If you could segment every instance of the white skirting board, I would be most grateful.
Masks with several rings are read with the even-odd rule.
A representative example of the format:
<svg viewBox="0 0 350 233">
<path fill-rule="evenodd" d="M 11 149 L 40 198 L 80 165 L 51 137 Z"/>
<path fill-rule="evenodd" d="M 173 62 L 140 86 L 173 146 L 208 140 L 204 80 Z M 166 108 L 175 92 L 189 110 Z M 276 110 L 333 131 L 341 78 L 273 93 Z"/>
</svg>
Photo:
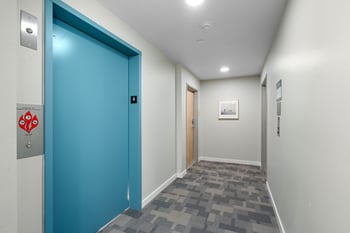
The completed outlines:
<svg viewBox="0 0 350 233">
<path fill-rule="evenodd" d="M 281 219 L 275 202 L 273 196 L 268 182 L 266 181 L 267 190 L 268 190 L 272 203 L 273 207 L 277 220 L 278 226 L 280 230 L 281 233 L 285 233 L 284 227 Z"/>
<path fill-rule="evenodd" d="M 187 174 L 187 170 L 186 168 L 183 172 L 177 173 L 177 178 L 182 178 Z"/>
<path fill-rule="evenodd" d="M 257 161 L 240 160 L 224 158 L 211 157 L 201 156 L 203 157 L 199 157 L 199 161 L 209 161 L 214 162 L 231 163 L 247 165 L 250 165 L 257 166 L 261 167 L 261 162 Z"/>
<path fill-rule="evenodd" d="M 162 184 L 155 190 L 145 198 L 143 199 L 142 204 L 142 208 L 146 206 L 149 203 L 160 193 L 169 185 L 177 178 L 177 174 L 175 174 L 172 176 Z"/>
</svg>

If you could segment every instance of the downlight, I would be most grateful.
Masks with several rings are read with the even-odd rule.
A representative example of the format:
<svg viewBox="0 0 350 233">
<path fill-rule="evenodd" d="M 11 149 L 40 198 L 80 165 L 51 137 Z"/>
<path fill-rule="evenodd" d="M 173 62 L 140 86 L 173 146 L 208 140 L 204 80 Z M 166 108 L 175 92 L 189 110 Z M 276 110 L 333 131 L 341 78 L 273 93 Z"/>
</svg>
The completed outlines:
<svg viewBox="0 0 350 233">
<path fill-rule="evenodd" d="M 189 6 L 193 6 L 193 7 L 201 5 L 204 1 L 205 0 L 186 0 L 186 2 Z"/>
<path fill-rule="evenodd" d="M 225 66 L 223 67 L 221 67 L 220 70 L 222 73 L 225 73 L 229 71 L 230 70 L 229 67 Z"/>
</svg>

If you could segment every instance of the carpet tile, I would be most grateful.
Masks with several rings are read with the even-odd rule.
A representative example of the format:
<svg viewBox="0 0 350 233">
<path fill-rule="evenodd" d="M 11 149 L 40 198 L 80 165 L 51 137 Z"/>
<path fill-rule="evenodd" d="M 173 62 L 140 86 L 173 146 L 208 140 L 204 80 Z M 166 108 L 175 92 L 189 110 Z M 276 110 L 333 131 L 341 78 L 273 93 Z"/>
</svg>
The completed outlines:
<svg viewBox="0 0 350 233">
<path fill-rule="evenodd" d="M 271 203 L 265 183 L 265 177 L 258 167 L 245 165 L 209 162 L 202 161 L 195 164 L 187 171 L 187 175 L 181 179 L 177 179 L 171 184 L 140 212 L 131 209 L 127 210 L 100 233 L 279 233 L 275 215 Z"/>
</svg>

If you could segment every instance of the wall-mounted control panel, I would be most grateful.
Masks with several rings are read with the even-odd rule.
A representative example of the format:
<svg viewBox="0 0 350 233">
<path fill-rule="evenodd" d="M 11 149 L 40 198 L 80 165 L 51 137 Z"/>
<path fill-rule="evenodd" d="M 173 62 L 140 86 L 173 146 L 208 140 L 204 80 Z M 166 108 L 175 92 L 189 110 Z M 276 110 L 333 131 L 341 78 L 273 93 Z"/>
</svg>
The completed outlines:
<svg viewBox="0 0 350 233">
<path fill-rule="evenodd" d="M 17 127 L 17 159 L 25 158 L 43 154 L 43 106 L 39 105 L 17 104 L 17 117 L 16 121 Z"/>
<path fill-rule="evenodd" d="M 280 118 L 278 115 L 277 120 L 277 136 L 280 136 Z"/>
<path fill-rule="evenodd" d="M 277 112 L 277 136 L 281 137 L 280 136 L 280 128 L 281 122 L 282 104 L 282 80 L 279 80 L 276 84 L 276 105 L 277 109 L 276 114 Z"/>
<path fill-rule="evenodd" d="M 281 102 L 277 102 L 277 116 L 281 116 L 282 107 L 282 103 Z"/>
<path fill-rule="evenodd" d="M 34 16 L 22 10 L 20 12 L 20 45 L 34 50 L 37 50 L 37 46 L 38 28 L 38 22 L 37 17 Z"/>
</svg>

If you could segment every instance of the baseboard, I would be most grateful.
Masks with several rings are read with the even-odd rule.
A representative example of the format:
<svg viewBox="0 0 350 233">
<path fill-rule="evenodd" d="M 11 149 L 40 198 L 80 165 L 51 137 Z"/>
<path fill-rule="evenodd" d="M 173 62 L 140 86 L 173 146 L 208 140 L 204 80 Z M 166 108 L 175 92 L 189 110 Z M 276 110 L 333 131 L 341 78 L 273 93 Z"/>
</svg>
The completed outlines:
<svg viewBox="0 0 350 233">
<path fill-rule="evenodd" d="M 284 227 L 281 219 L 275 202 L 273 196 L 268 182 L 266 181 L 267 190 L 268 190 L 272 203 L 273 207 L 277 220 L 278 226 L 280 230 L 281 233 L 285 233 Z"/>
<path fill-rule="evenodd" d="M 224 158 L 211 157 L 201 156 L 203 157 L 199 157 L 199 161 L 209 161 L 214 162 L 231 163 L 247 165 L 250 165 L 257 166 L 261 167 L 261 162 L 256 161 L 240 160 Z"/>
<path fill-rule="evenodd" d="M 142 208 L 146 206 L 149 203 L 160 193 L 169 185 L 177 178 L 177 174 L 175 174 L 172 176 L 162 184 L 155 190 L 145 198 L 143 199 L 142 204 Z"/>
<path fill-rule="evenodd" d="M 177 173 L 177 178 L 183 178 L 187 173 L 187 169 L 185 169 L 185 170 L 179 173 Z"/>
</svg>

